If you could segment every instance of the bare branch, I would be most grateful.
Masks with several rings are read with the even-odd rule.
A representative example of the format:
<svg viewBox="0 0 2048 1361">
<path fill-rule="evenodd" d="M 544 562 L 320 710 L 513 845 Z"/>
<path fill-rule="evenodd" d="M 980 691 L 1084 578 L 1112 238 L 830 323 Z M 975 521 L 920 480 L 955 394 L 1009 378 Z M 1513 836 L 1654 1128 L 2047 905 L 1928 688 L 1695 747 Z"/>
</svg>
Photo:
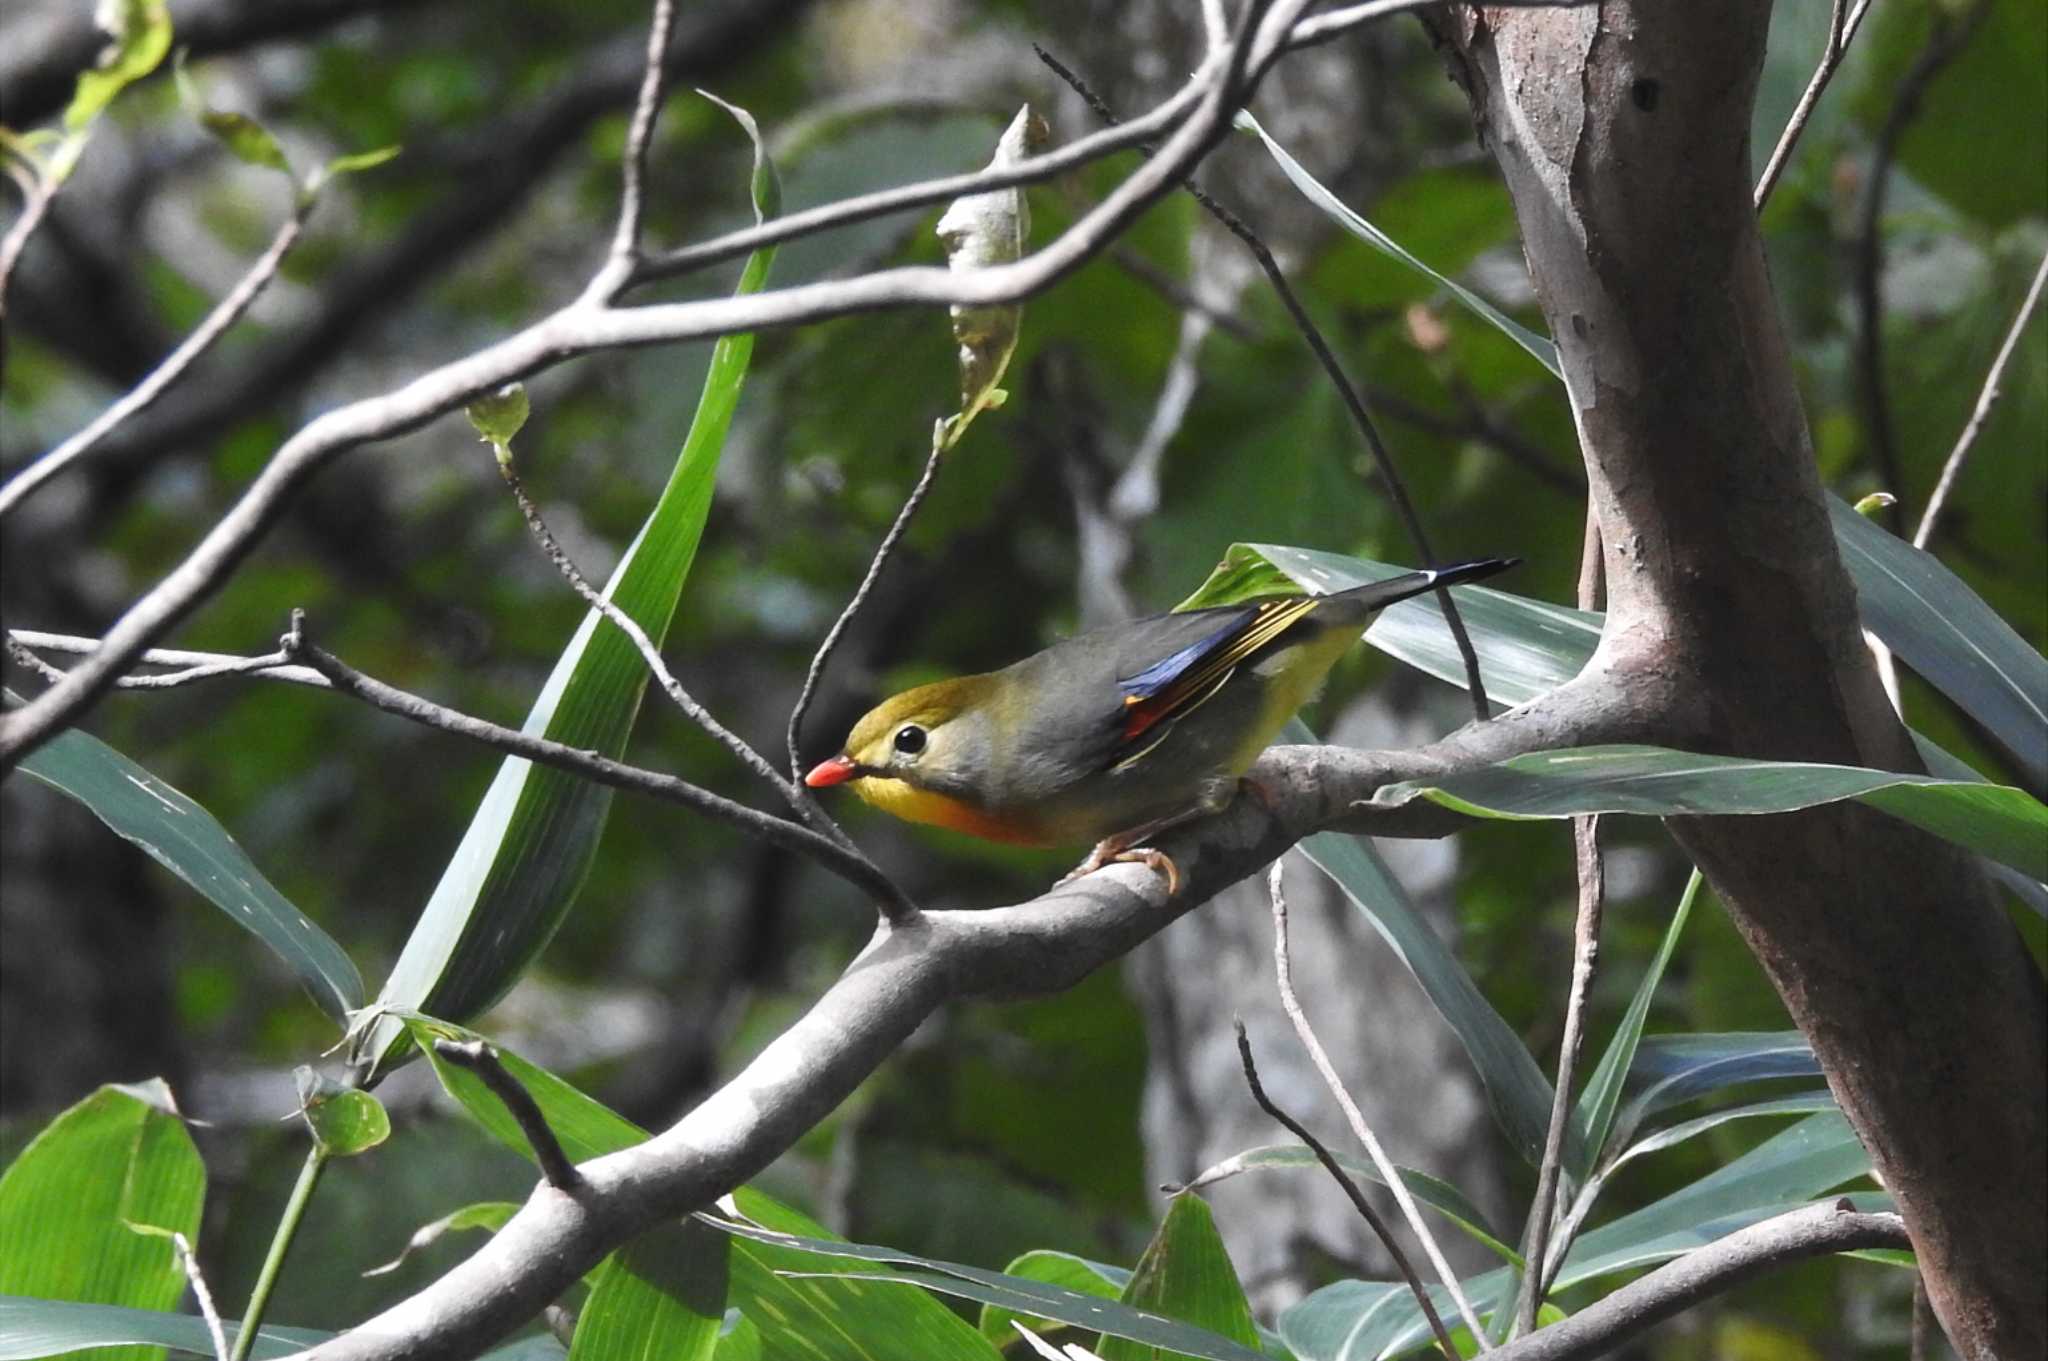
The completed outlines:
<svg viewBox="0 0 2048 1361">
<path fill-rule="evenodd" d="M 1597 843 L 1598 816 L 1572 819 L 1578 892 L 1572 971 L 1551 1112 L 1523 1244 L 1524 1270 L 1516 1307 L 1515 1332 L 1534 1331 L 1539 1308 L 1553 1273 L 1548 1269 L 1550 1232 L 1573 1109 L 1572 1091 L 1585 1033 L 1586 1010 L 1597 969 L 1604 894 L 1604 874 Z M 1560 1259 L 1567 1240 L 1561 1240 L 1556 1256 Z"/>
<path fill-rule="evenodd" d="M 30 238 L 47 213 L 60 185 L 60 181 L 31 170 L 19 183 L 26 198 L 20 215 L 0 241 L 0 323 L 5 321 L 7 287 L 15 267 Z M 5 333 L 0 331 L 0 369 L 5 367 Z"/>
<path fill-rule="evenodd" d="M 142 690 L 165 689 L 226 675 L 254 675 L 320 689 L 332 688 L 330 682 L 313 668 L 290 665 L 283 652 L 252 656 L 171 649 L 148 649 L 136 659 L 139 664 L 180 668 L 169 673 L 124 675 L 115 682 L 116 688 Z M 100 639 L 23 629 L 9 629 L 7 635 L 9 652 L 50 681 L 62 679 L 64 673 L 26 650 L 30 649 L 74 655 L 89 654 L 100 645 Z"/>
<path fill-rule="evenodd" d="M 228 1361 L 230 1350 L 223 1324 L 212 1294 L 190 1242 L 182 1232 L 172 1231 L 168 1234 L 179 1266 L 187 1278 L 213 1346 L 213 1354 L 218 1361 Z"/>
<path fill-rule="evenodd" d="M 1835 73 L 1870 7 L 1871 0 L 1856 0 L 1853 10 L 1847 9 L 1847 0 L 1832 0 L 1829 36 L 1813 75 L 1788 121 L 1756 186 L 1754 200 L 1757 212 L 1763 210 L 1822 94 Z"/>
<path fill-rule="evenodd" d="M 611 249 L 610 265 L 625 274 L 638 255 L 644 208 L 647 154 L 663 98 L 667 51 L 675 15 L 675 0 L 655 0 L 648 36 L 645 67 L 629 127 L 622 159 L 622 184 L 620 213 Z"/>
<path fill-rule="evenodd" d="M 299 237 L 316 200 L 315 196 L 297 196 L 291 213 L 277 231 L 269 245 L 211 312 L 160 365 L 84 428 L 23 469 L 0 488 L 0 518 L 4 516 L 44 482 L 90 452 L 101 440 L 123 422 L 149 407 L 239 320 L 264 290 Z"/>
<path fill-rule="evenodd" d="M 1427 1320 L 1446 1358 L 1459 1355 L 1439 1314 L 1407 1256 L 1387 1226 L 1353 1180 L 1319 1139 L 1272 1101 L 1260 1083 L 1246 1029 L 1240 1017 L 1233 1020 L 1245 1081 L 1259 1107 L 1303 1143 L 1336 1181 L 1391 1257 Z M 1276 861 L 1274 887 L 1278 891 L 1278 865 Z"/>
<path fill-rule="evenodd" d="M 476 1075 L 504 1105 L 522 1131 L 540 1167 L 545 1184 L 559 1191 L 573 1195 L 583 1190 L 583 1179 L 563 1148 L 533 1096 L 505 1066 L 495 1048 L 482 1040 L 465 1042 L 437 1039 L 433 1046 L 437 1056 Z"/>
<path fill-rule="evenodd" d="M 293 631 L 285 636 L 285 654 L 316 669 L 339 691 L 396 716 L 614 787 L 673 802 L 735 827 L 779 847 L 801 853 L 865 892 L 880 904 L 885 919 L 912 919 L 918 910 L 891 880 L 859 853 L 797 823 L 760 812 L 672 776 L 634 766 L 455 711 L 383 683 L 347 665 L 306 639 L 295 615 Z"/>
<path fill-rule="evenodd" d="M 1994 359 L 1972 414 L 1947 459 L 1912 541 L 1915 547 L 1925 549 L 1966 459 L 1993 407 L 2000 397 L 2003 375 L 2026 325 L 2042 297 L 2044 286 L 2048 281 L 2048 255 L 2044 255 L 2020 307 Z"/>
<path fill-rule="evenodd" d="M 1279 0 L 1270 16 L 1257 3 L 1221 71 L 1212 62 L 1189 83 L 1199 94 L 1199 109 L 1152 158 L 1056 241 L 1016 262 L 969 271 L 914 266 L 754 294 L 620 310 L 580 299 L 517 335 L 431 372 L 382 397 L 364 399 L 322 415 L 285 443 L 245 493 L 190 554 L 114 623 L 104 647 L 30 704 L 0 717 L 0 773 L 81 712 L 147 647 L 214 590 L 276 518 L 294 488 L 337 453 L 358 444 L 405 432 L 475 396 L 586 351 L 755 330 L 894 306 L 1010 303 L 1053 284 L 1098 252 L 1227 133 L 1231 114 L 1252 91 L 1239 77 L 1278 51 L 1280 36 L 1309 0 Z"/>
<path fill-rule="evenodd" d="M 1672 1261 L 1563 1319 L 1494 1351 L 1495 1361 L 1588 1361 L 1616 1354 L 1624 1343 L 1662 1321 L 1774 1269 L 1815 1256 L 1877 1248 L 1902 1248 L 1910 1246 L 1903 1221 L 1893 1213 L 1859 1213 L 1844 1202 L 1799 1209 L 1742 1229 Z"/>
<path fill-rule="evenodd" d="M 1459 1281 L 1426 1224 L 1397 1167 L 1387 1155 L 1334 1067 L 1299 1003 L 1293 987 L 1288 936 L 1287 908 L 1281 885 L 1283 864 L 1276 860 L 1268 878 L 1275 935 L 1274 960 L 1280 1001 L 1302 1044 L 1347 1119 L 1356 1138 L 1366 1150 L 1453 1301 L 1461 1318 L 1482 1352 L 1493 1350 L 1489 1339 Z M 1412 1271 L 1408 1271 L 1412 1287 L 1416 1287 Z M 1446 1353 L 1455 1357 L 1455 1348 Z"/>
</svg>

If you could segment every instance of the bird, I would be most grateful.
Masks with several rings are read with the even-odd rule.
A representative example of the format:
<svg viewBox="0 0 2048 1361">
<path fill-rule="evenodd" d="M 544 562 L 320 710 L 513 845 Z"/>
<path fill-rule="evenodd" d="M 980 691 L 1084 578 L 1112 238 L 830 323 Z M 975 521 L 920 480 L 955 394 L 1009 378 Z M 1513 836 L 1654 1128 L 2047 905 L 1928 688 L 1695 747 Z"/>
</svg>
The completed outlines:
<svg viewBox="0 0 2048 1361">
<path fill-rule="evenodd" d="M 1324 595 L 1282 594 L 1225 606 L 1166 613 L 1079 633 L 999 670 L 928 683 L 884 699 L 856 722 L 838 754 L 814 765 L 803 782 L 813 790 L 847 784 L 863 801 L 899 818 L 1000 842 L 1037 846 L 1096 844 L 1067 880 L 1118 862 L 1142 862 L 1166 878 L 1169 898 L 1178 895 L 1183 876 L 1168 855 L 1142 844 L 1168 828 L 1227 808 L 1255 760 L 1296 712 L 1319 693 L 1331 669 L 1379 609 L 1448 584 L 1482 579 L 1511 567 L 1520 559 L 1490 558 L 1419 571 Z"/>
</svg>

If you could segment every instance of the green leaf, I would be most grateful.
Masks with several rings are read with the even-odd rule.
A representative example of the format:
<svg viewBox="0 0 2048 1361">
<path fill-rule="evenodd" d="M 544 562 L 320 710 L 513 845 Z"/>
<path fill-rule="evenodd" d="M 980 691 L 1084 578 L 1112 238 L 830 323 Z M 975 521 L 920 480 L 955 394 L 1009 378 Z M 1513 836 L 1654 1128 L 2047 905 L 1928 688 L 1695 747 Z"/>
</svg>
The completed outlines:
<svg viewBox="0 0 2048 1361">
<path fill-rule="evenodd" d="M 1489 699 L 1502 708 L 1534 699 L 1577 675 L 1599 642 L 1603 616 L 1476 586 L 1451 587 L 1480 659 Z M 1414 569 L 1332 553 L 1275 544 L 1233 544 L 1211 578 L 1179 609 L 1224 604 L 1251 597 L 1304 590 L 1326 593 L 1390 578 Z M 1421 671 L 1463 687 L 1464 669 L 1434 596 L 1402 601 L 1380 612 L 1364 635 L 1369 643 Z"/>
<path fill-rule="evenodd" d="M 1675 1259 L 1759 1221 L 1803 1207 L 1830 1189 L 1868 1173 L 1868 1159 L 1839 1111 L 1817 1114 L 1783 1131 L 1721 1169 L 1654 1204 L 1581 1237 L 1567 1255 L 1554 1286 L 1560 1291 L 1606 1275 Z M 1280 1336 L 1301 1361 L 1355 1361 L 1394 1356 L 1422 1345 L 1430 1338 L 1426 1322 L 1403 1284 L 1350 1280 L 1323 1287 L 1281 1313 Z M 1476 1300 L 1503 1300 L 1510 1268 L 1500 1268 L 1462 1281 L 1466 1294 Z M 1846 1197 L 1858 1210 L 1890 1209 L 1889 1196 L 1856 1192 Z M 1451 1309 L 1448 1294 L 1440 1285 L 1429 1287 L 1432 1299 L 1442 1313 Z"/>
<path fill-rule="evenodd" d="M 1829 510 L 1843 558 L 1856 582 L 1863 622 L 1904 662 L 1994 734 L 2035 784 L 2048 784 L 2048 663 L 1974 591 L 1934 556 L 1893 535 L 1831 496 Z"/>
<path fill-rule="evenodd" d="M 1331 878 L 1389 944 L 1457 1035 L 1477 1073 L 1494 1117 L 1512 1144 L 1532 1165 L 1539 1161 L 1547 1134 L 1552 1088 L 1517 1035 L 1486 1000 L 1457 959 L 1415 911 L 1398 884 L 1364 839 L 1322 832 L 1301 842 L 1298 849 Z"/>
<path fill-rule="evenodd" d="M 61 1114 L 33 1138 L 0 1179 L 0 1295 L 157 1311 L 173 1308 L 186 1290 L 186 1277 L 170 1240 L 133 1231 L 136 1224 L 182 1234 L 197 1243 L 206 1184 L 205 1168 L 165 1083 L 154 1080 L 133 1087 L 104 1086 Z M 140 1350 L 105 1354 L 105 1361 L 150 1355 Z"/>
<path fill-rule="evenodd" d="M 67 130 L 74 133 L 83 131 L 125 87 L 156 69 L 170 49 L 172 29 L 167 0 L 113 0 L 95 7 L 95 23 L 112 37 L 93 69 L 81 73 L 63 119 Z"/>
<path fill-rule="evenodd" d="M 210 1358 L 215 1352 L 205 1321 L 198 1315 L 139 1308 L 0 1295 L 0 1361 L 26 1361 L 96 1348 L 123 1348 L 96 1352 L 94 1361 L 160 1355 L 159 1347 Z M 269 1361 L 296 1354 L 333 1338 L 335 1333 L 263 1324 L 249 1353 L 251 1361 Z M 225 1334 L 231 1345 L 239 1331 L 239 1320 L 223 1320 Z"/>
<path fill-rule="evenodd" d="M 316 1144 L 330 1156 L 356 1156 L 384 1142 L 390 1135 L 389 1118 L 381 1102 L 368 1092 L 343 1087 L 303 1064 L 293 1071 L 302 1115 Z"/>
<path fill-rule="evenodd" d="M 1341 201 L 1311 175 L 1271 137 L 1248 111 L 1236 114 L 1236 126 L 1257 136 L 1297 190 L 1323 213 L 1358 239 L 1405 265 L 1430 277 L 1456 297 L 1463 305 L 1501 330 L 1553 374 L 1562 377 L 1555 346 L 1548 340 L 1511 319 L 1486 300 L 1428 266 Z"/>
<path fill-rule="evenodd" d="M 1584 1086 L 1572 1116 L 1579 1135 L 1578 1157 L 1565 1164 L 1572 1178 L 1583 1185 L 1604 1154 L 1625 1080 L 1632 1068 L 1651 1004 L 1704 880 L 1696 867 L 1692 872 L 1664 936 L 1603 1056 Z"/>
<path fill-rule="evenodd" d="M 494 1046 L 504 1067 L 532 1097 L 568 1158 L 578 1163 L 643 1142 L 648 1133 L 557 1076 L 507 1050 Z M 515 1119 L 481 1079 L 467 1069 L 447 1062 L 432 1049 L 435 1038 L 465 1043 L 482 1039 L 462 1027 L 414 1015 L 402 1020 L 412 1039 L 425 1053 L 444 1088 L 487 1132 L 516 1152 L 532 1157 L 532 1149 Z"/>
<path fill-rule="evenodd" d="M 2013 787 L 1834 765 L 1718 757 L 1637 745 L 1613 745 L 1526 754 L 1496 765 L 1430 782 L 1406 782 L 1382 788 L 1373 798 L 1377 806 L 1397 807 L 1419 796 L 1474 815 L 1515 819 L 1559 818 L 1592 813 L 1625 813 L 1651 816 L 1746 815 L 1788 812 L 1853 798 L 2038 879 L 2048 879 L 2048 806 Z"/>
<path fill-rule="evenodd" d="M 692 1219 L 653 1228 L 610 1256 L 600 1268 L 589 1298 L 578 1317 L 568 1361 L 637 1361 L 657 1357 L 664 1361 L 711 1361 L 716 1350 L 726 1309 L 729 1237 Z"/>
<path fill-rule="evenodd" d="M 464 1021 L 501 997 L 543 949 L 566 916 L 593 862 L 609 810 L 610 788 L 507 757 L 481 803 L 378 998 L 389 1007 Z M 717 340 L 692 426 L 662 496 L 605 588 L 606 595 L 658 644 L 666 635 L 707 519 L 722 447 L 744 384 L 754 338 L 737 334 Z M 524 724 L 524 731 L 615 757 L 622 753 L 649 676 L 632 641 L 592 610 L 572 637 Z M 387 1018 L 373 1021 L 357 1052 L 375 1073 L 396 1057 L 405 1029 Z M 756 214 L 765 213 L 777 194 L 774 176 L 756 135 Z M 765 249 L 749 256 L 736 291 L 751 294 L 764 285 L 774 251 Z"/>
<path fill-rule="evenodd" d="M 338 1020 L 362 1003 L 363 983 L 349 956 L 273 887 L 226 831 L 204 808 L 136 763 L 86 733 L 68 729 L 22 760 L 20 769 L 83 804 L 110 827 L 208 898 L 275 952 L 295 972 L 316 1003 Z"/>
<path fill-rule="evenodd" d="M 515 382 L 507 385 L 496 392 L 474 399 L 465 409 L 467 418 L 485 442 L 493 445 L 502 460 L 509 456 L 509 447 L 528 419 L 530 412 L 529 398 L 523 384 Z"/>
<path fill-rule="evenodd" d="M 182 106 L 238 159 L 248 164 L 281 172 L 297 187 L 298 178 L 281 146 L 274 136 L 256 120 L 240 112 L 217 110 L 209 107 L 186 67 L 185 53 L 181 51 L 174 64 L 174 80 Z"/>
<path fill-rule="evenodd" d="M 1119 1300 L 1123 1305 L 1180 1320 L 1257 1351 L 1258 1341 L 1245 1293 L 1205 1201 L 1192 1193 L 1175 1196 L 1160 1227 L 1139 1260 Z M 1103 1361 L 1151 1361 L 1183 1354 L 1105 1332 L 1096 1348 Z"/>
<path fill-rule="evenodd" d="M 1000 1361 L 995 1347 L 953 1311 L 921 1291 L 900 1290 L 870 1272 L 869 1260 L 891 1260 L 883 1250 L 839 1242 L 803 1215 L 748 1187 L 718 1202 L 726 1218 L 703 1216 L 704 1223 L 734 1236 L 728 1299 L 756 1326 L 766 1356 L 800 1356 L 812 1361 L 894 1361 L 907 1357 L 944 1357 L 951 1361 Z"/>
<path fill-rule="evenodd" d="M 1522 1255 L 1495 1232 L 1483 1212 L 1455 1185 L 1417 1169 L 1396 1166 L 1404 1185 L 1418 1202 L 1438 1212 L 1463 1231 L 1511 1264 L 1520 1264 Z M 1244 1172 L 1271 1169 L 1308 1170 L 1318 1175 L 1328 1175 L 1311 1149 L 1299 1144 L 1268 1145 L 1231 1156 L 1201 1172 L 1183 1189 L 1192 1191 Z M 1332 1158 L 1351 1175 L 1384 1186 L 1384 1179 L 1372 1162 L 1332 1150 Z"/>
<path fill-rule="evenodd" d="M 1805 1037 L 1798 1031 L 1721 1033 L 1699 1032 L 1648 1036 L 1641 1042 L 1628 1080 L 1633 1092 L 1615 1120 L 1613 1138 L 1628 1140 L 1646 1116 L 1715 1092 L 1755 1081 L 1821 1076 L 1821 1069 Z"/>
<path fill-rule="evenodd" d="M 506 1201 L 484 1201 L 471 1203 L 424 1225 L 413 1233 L 399 1255 L 391 1261 L 363 1272 L 364 1277 L 383 1275 L 395 1270 L 416 1252 L 423 1251 L 447 1233 L 479 1229 L 495 1233 L 521 1208 L 517 1203 Z"/>
<path fill-rule="evenodd" d="M 308 179 L 305 190 L 309 194 L 317 193 L 327 182 L 344 175 L 359 173 L 383 165 L 401 154 L 402 146 L 394 144 L 365 151 L 337 156 L 318 168 Z"/>
<path fill-rule="evenodd" d="M 1114 1302 L 1132 1275 L 1128 1270 L 1105 1266 L 1065 1252 L 1041 1249 L 1022 1254 L 1009 1263 L 1003 1274 Z M 984 1303 L 979 1319 L 979 1331 L 999 1347 L 1008 1347 L 1016 1341 L 1015 1323 L 1020 1321 L 1042 1335 L 1074 1326 L 1020 1312 L 991 1303 Z"/>
</svg>

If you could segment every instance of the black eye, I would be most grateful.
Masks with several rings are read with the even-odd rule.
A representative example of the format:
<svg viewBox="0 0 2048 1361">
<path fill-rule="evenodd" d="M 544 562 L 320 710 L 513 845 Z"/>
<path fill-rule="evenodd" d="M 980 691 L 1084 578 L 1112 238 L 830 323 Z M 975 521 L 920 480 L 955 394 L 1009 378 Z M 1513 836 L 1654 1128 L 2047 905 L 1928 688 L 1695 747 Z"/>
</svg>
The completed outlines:
<svg viewBox="0 0 2048 1361">
<path fill-rule="evenodd" d="M 917 755 L 925 749 L 927 738 L 926 730 L 916 725 L 907 725 L 897 731 L 893 740 L 894 747 L 897 752 L 907 755 Z"/>
</svg>

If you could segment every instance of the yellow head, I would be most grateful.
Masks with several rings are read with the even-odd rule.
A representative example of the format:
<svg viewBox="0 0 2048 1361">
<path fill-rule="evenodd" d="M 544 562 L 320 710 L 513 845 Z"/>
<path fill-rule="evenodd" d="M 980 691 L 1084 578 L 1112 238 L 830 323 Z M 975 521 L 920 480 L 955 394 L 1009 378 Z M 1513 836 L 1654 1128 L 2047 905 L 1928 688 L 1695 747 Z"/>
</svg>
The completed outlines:
<svg viewBox="0 0 2048 1361">
<path fill-rule="evenodd" d="M 1028 830 L 1005 822 L 991 813 L 990 769 L 1003 688 L 1002 677 L 975 675 L 927 684 L 891 697 L 868 712 L 853 727 L 842 754 L 818 764 L 804 779 L 815 789 L 847 782 L 860 799 L 901 819 L 945 827 L 992 840 L 1031 843 L 1039 839 Z"/>
</svg>

